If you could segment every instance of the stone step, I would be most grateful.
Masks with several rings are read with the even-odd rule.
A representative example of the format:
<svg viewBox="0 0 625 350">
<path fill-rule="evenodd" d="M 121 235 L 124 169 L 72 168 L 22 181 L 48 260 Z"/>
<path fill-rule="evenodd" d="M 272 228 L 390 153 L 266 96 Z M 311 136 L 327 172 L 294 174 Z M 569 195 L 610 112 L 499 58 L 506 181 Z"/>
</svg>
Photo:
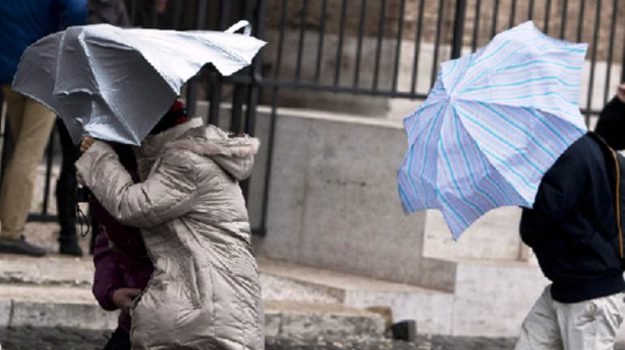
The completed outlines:
<svg viewBox="0 0 625 350">
<path fill-rule="evenodd" d="M 441 275 L 434 269 L 422 278 L 443 279 L 452 292 L 423 288 L 340 273 L 267 259 L 259 258 L 263 300 L 321 304 L 332 304 L 361 309 L 372 307 L 389 307 L 392 311 L 392 322 L 408 319 L 416 320 L 419 333 L 466 336 L 517 336 L 524 317 L 548 282 L 535 264 L 500 260 L 492 261 L 469 259 L 449 261 L 439 260 L 445 269 L 439 269 Z M 0 283 L 5 283 L 63 287 L 69 286 L 80 287 L 86 290 L 86 298 L 93 300 L 88 290 L 92 280 L 93 266 L 90 258 L 72 258 L 51 255 L 45 258 L 29 258 L 0 255 Z"/>
<path fill-rule="evenodd" d="M 0 327 L 61 327 L 87 329 L 104 329 L 111 330 L 116 327 L 117 313 L 103 311 L 93 298 L 88 288 L 76 286 L 29 285 L 22 284 L 1 284 L 0 289 Z M 266 329 L 267 336 L 306 340 L 320 338 L 354 338 L 383 339 L 385 327 L 383 318 L 378 314 L 341 305 L 303 302 L 264 300 Z"/>
<path fill-rule="evenodd" d="M 449 324 L 452 314 L 453 294 L 406 285 L 291 264 L 263 258 L 259 258 L 260 276 L 264 300 L 305 303 L 342 305 L 346 307 L 363 309 L 371 307 L 391 307 L 393 322 L 411 318 L 418 322 L 420 332 L 431 334 L 448 334 L 451 330 Z M 89 257 L 75 258 L 53 255 L 42 258 L 31 258 L 9 255 L 0 255 L 0 283 L 20 285 L 49 286 L 50 290 L 66 287 L 81 287 L 88 291 L 93 277 L 93 265 Z M 90 293 L 86 293 L 84 299 L 92 300 Z"/>
<path fill-rule="evenodd" d="M 442 291 L 383 281 L 375 279 L 292 264 L 268 259 L 260 258 L 259 263 L 261 267 L 263 284 L 263 291 L 265 298 L 337 303 L 357 308 L 388 307 L 392 310 L 392 321 L 411 320 L 417 320 L 419 333 L 436 334 L 450 334 L 450 328 L 453 312 L 453 294 Z"/>
</svg>

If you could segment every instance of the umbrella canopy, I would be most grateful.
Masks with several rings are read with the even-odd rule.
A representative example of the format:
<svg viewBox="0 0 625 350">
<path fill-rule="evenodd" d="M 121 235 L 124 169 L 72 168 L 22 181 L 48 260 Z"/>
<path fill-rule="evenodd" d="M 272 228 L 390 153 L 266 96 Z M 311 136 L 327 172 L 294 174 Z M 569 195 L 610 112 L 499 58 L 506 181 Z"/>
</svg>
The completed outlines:
<svg viewBox="0 0 625 350">
<path fill-rule="evenodd" d="M 138 145 L 168 109 L 180 92 L 184 83 L 196 74 L 206 64 L 211 63 L 222 75 L 230 75 L 248 65 L 265 42 L 249 36 L 249 23 L 241 21 L 225 32 L 199 31 L 182 32 L 169 30 L 143 29 L 124 29 L 105 24 L 71 27 L 64 31 L 47 36 L 29 47 L 23 55 L 13 82 L 13 89 L 43 103 L 62 118 L 76 143 L 85 134 L 100 139 Z M 234 32 L 246 27 L 244 35 Z"/>
<path fill-rule="evenodd" d="M 542 34 L 530 21 L 497 35 L 486 47 L 473 54 L 443 63 L 437 81 L 425 102 L 403 121 L 408 140 L 408 150 L 398 172 L 398 186 L 400 198 L 407 213 L 427 209 L 440 209 L 454 237 L 458 238 L 463 231 L 486 212 L 497 207 L 514 205 L 532 207 L 541 179 L 544 174 L 564 151 L 587 131 L 578 106 L 579 88 L 587 45 L 560 41 Z"/>
</svg>

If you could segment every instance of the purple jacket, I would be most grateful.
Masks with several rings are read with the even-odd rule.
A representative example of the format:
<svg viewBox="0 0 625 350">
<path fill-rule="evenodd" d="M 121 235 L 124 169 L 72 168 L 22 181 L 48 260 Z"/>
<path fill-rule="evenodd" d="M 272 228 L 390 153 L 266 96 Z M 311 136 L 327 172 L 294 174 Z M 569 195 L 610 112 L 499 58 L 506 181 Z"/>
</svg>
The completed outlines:
<svg viewBox="0 0 625 350">
<path fill-rule="evenodd" d="M 114 310 L 118 307 L 113 303 L 112 296 L 113 292 L 120 288 L 134 288 L 145 289 L 153 271 L 153 265 L 147 254 L 139 229 L 132 227 L 124 226 L 114 219 L 93 196 L 90 201 L 90 209 L 98 227 L 98 233 L 95 243 L 93 260 L 95 267 L 95 272 L 92 290 L 94 295 L 101 306 L 106 310 Z M 119 150 L 120 160 L 130 173 L 135 181 L 137 181 L 136 163 L 129 153 Z M 119 316 L 118 327 L 126 331 L 130 332 L 130 315 L 123 311 Z"/>
</svg>

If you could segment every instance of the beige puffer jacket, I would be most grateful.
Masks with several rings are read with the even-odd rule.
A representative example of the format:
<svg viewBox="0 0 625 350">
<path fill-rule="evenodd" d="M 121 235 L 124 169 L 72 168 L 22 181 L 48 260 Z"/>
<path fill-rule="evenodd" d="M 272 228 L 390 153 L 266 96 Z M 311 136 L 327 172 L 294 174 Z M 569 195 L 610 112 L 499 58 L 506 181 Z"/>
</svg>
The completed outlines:
<svg viewBox="0 0 625 350">
<path fill-rule="evenodd" d="M 137 153 L 141 183 L 134 184 L 110 146 L 103 142 L 95 142 L 77 163 L 77 168 L 85 183 L 108 211 L 122 223 L 140 228 L 149 254 L 155 266 L 155 271 L 146 289 L 131 309 L 132 323 L 131 338 L 133 349 L 191 349 L 258 350 L 264 348 L 263 315 L 257 266 L 251 251 L 250 230 L 245 203 L 237 181 L 250 176 L 254 157 L 259 144 L 257 139 L 245 137 L 230 138 L 221 130 L 212 126 L 202 126 L 200 120 L 192 120 L 157 135 L 148 137 Z"/>
</svg>

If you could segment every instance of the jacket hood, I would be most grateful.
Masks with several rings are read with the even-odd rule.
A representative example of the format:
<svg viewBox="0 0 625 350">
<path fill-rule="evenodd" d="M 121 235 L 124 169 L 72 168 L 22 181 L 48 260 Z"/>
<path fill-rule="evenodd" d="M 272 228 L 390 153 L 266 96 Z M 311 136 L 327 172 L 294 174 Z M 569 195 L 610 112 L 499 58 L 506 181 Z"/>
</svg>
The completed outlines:
<svg viewBox="0 0 625 350">
<path fill-rule="evenodd" d="M 140 154 L 146 156 L 155 155 L 166 149 L 184 149 L 210 158 L 225 171 L 238 180 L 243 180 L 250 176 L 254 163 L 254 157 L 258 150 L 260 144 L 258 139 L 247 136 L 230 137 L 226 132 L 215 126 L 202 126 L 202 119 L 193 119 L 185 123 L 148 138 L 142 143 Z"/>
</svg>

